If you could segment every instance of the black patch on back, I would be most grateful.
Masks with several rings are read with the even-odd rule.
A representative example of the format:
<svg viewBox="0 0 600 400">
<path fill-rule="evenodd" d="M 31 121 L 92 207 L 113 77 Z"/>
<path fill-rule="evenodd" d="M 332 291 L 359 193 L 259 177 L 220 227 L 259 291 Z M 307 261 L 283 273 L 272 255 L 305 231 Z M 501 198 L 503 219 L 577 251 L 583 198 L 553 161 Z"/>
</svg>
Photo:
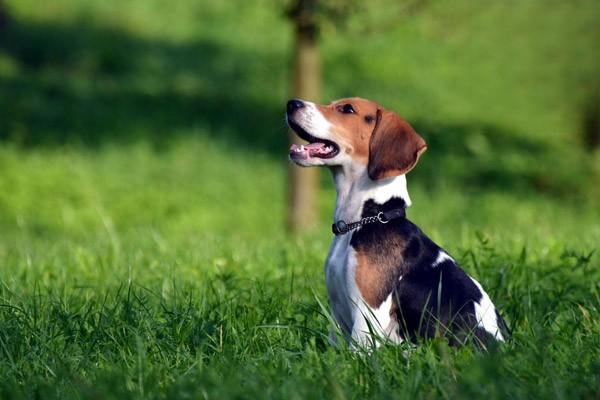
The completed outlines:
<svg viewBox="0 0 600 400">
<path fill-rule="evenodd" d="M 406 218 L 394 219 L 386 224 L 377 223 L 366 225 L 354 232 L 350 244 L 356 249 L 397 254 L 397 265 L 381 284 L 379 299 L 383 302 L 389 294 L 393 293 L 395 316 L 398 322 L 400 337 L 416 342 L 419 338 L 429 338 L 439 335 L 446 336 L 452 345 L 459 345 L 472 338 L 475 342 L 486 343 L 493 339 L 492 335 L 477 325 L 474 303 L 481 300 L 482 294 L 470 277 L 452 260 L 445 260 L 437 265 L 432 266 L 442 249 L 429 238 L 414 224 Z M 362 218 L 372 216 L 381 211 L 385 211 L 406 206 L 401 198 L 393 198 L 383 204 L 378 204 L 369 199 L 363 206 Z M 504 337 L 508 338 L 509 332 L 504 320 L 497 314 L 499 328 Z"/>
<path fill-rule="evenodd" d="M 387 259 L 385 264 L 392 263 L 392 268 L 387 268 L 387 266 L 374 265 L 373 268 L 382 268 L 382 280 L 377 288 L 376 304 L 370 304 L 375 308 L 385 301 L 389 295 L 394 289 L 397 283 L 398 279 L 404 272 L 402 260 L 402 247 L 396 232 L 403 218 L 390 220 L 387 224 L 375 223 L 365 225 L 353 233 L 350 244 L 357 252 L 363 252 L 373 255 L 383 255 Z M 404 200 L 400 198 L 393 198 L 382 205 L 376 203 L 372 200 L 367 201 L 363 206 L 361 218 L 374 216 L 381 212 L 389 211 L 394 209 L 407 207 Z M 398 259 L 398 265 L 393 265 Z"/>
<path fill-rule="evenodd" d="M 408 242 L 405 251 L 404 256 L 410 259 L 414 259 L 418 257 L 421 252 L 421 242 L 418 237 L 411 237 Z"/>
</svg>

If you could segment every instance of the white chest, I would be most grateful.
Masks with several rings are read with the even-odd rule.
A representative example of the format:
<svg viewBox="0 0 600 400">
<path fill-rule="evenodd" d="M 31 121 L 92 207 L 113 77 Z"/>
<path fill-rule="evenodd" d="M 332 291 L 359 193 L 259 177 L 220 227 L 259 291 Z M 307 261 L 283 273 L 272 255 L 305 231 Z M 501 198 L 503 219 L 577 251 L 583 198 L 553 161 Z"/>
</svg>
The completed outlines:
<svg viewBox="0 0 600 400">
<path fill-rule="evenodd" d="M 331 245 L 325 268 L 326 282 L 330 303 L 334 316 L 342 329 L 346 334 L 350 334 L 352 329 L 353 323 L 354 305 L 357 299 L 359 293 L 354 280 L 356 260 L 351 250 L 350 243 L 351 235 L 343 235 L 336 237 Z"/>
<path fill-rule="evenodd" d="M 365 344 L 371 340 L 370 330 L 375 329 L 380 336 L 385 336 L 396 343 L 402 340 L 395 334 L 397 325 L 390 315 L 390 310 L 392 306 L 392 294 L 376 309 L 372 309 L 363 298 L 356 282 L 357 260 L 356 253 L 350 244 L 352 232 L 344 235 L 336 236 L 330 248 L 325 267 L 327 289 L 333 314 L 343 332 L 353 339 L 355 343 Z M 334 170 L 334 177 L 337 195 L 334 216 L 334 221 L 343 220 L 347 222 L 357 221 L 361 217 L 363 204 L 369 199 L 381 204 L 393 197 L 403 198 L 406 206 L 411 205 L 406 186 L 406 179 L 404 175 L 378 181 L 374 181 L 369 178 L 365 166 L 354 164 L 349 167 Z"/>
<path fill-rule="evenodd" d="M 371 308 L 364 300 L 356 283 L 355 276 L 357 261 L 354 249 L 349 245 L 352 234 L 337 236 L 331 246 L 326 264 L 326 283 L 333 314 L 344 333 L 352 338 L 356 343 L 365 344 L 370 340 L 370 329 L 374 328 L 381 337 L 385 337 L 396 342 L 402 341 L 395 333 L 395 321 L 390 318 L 390 309 L 392 305 L 392 294 L 376 309 Z"/>
</svg>

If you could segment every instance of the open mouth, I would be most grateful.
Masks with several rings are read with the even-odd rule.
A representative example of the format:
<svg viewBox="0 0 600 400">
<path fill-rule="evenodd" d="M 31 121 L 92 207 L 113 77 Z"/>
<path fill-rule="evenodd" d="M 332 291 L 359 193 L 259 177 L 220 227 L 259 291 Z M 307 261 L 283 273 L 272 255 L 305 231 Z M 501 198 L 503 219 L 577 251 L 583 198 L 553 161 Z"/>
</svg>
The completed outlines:
<svg viewBox="0 0 600 400">
<path fill-rule="evenodd" d="M 317 138 L 311 135 L 298 125 L 292 121 L 288 120 L 289 125 L 299 137 L 307 141 L 309 144 L 303 145 L 292 144 L 289 150 L 289 155 L 292 160 L 305 160 L 311 158 L 317 158 L 326 159 L 335 157 L 339 153 L 339 149 L 338 145 L 331 141 L 324 139 Z"/>
</svg>

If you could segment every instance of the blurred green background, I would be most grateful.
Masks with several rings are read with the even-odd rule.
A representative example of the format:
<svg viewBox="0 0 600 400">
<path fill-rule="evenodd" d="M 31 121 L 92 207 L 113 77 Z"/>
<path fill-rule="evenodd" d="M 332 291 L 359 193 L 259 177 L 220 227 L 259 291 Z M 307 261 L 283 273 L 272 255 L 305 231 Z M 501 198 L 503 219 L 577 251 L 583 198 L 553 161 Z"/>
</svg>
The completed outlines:
<svg viewBox="0 0 600 400">
<path fill-rule="evenodd" d="M 276 232 L 282 228 L 286 146 L 283 106 L 290 94 L 292 30 L 284 15 L 285 3 L 263 0 L 254 2 L 154 1 L 21 1 L 6 1 L 7 16 L 0 38 L 0 138 L 2 142 L 1 221 L 8 230 L 20 219 L 39 228 L 88 232 L 100 226 L 95 207 L 104 207 L 118 229 L 128 229 L 138 224 L 179 225 L 182 220 L 194 231 L 226 230 Z M 432 226 L 444 226 L 443 219 L 452 218 L 481 225 L 519 222 L 528 212 L 520 232 L 543 227 L 555 232 L 557 220 L 596 211 L 600 187 L 598 154 L 587 147 L 582 126 L 587 104 L 596 100 L 599 77 L 598 5 L 597 1 L 551 2 L 529 0 L 500 2 L 443 1 L 415 2 L 420 6 L 408 11 L 393 1 L 378 1 L 359 7 L 343 24 L 324 24 L 321 40 L 324 92 L 322 102 L 353 95 L 374 99 L 405 116 L 429 142 L 429 151 L 408 179 L 415 198 L 414 216 L 432 215 Z M 331 185 L 324 171 L 323 222 L 330 220 L 332 199 Z M 255 210 L 263 203 L 272 207 L 264 224 L 265 216 Z"/>
<path fill-rule="evenodd" d="M 259 394 L 268 382 L 279 382 L 271 396 L 299 386 L 329 387 L 323 396 L 344 393 L 329 374 L 315 384 L 311 355 L 297 359 L 327 327 L 313 294 L 324 300 L 322 266 L 329 242 L 334 190 L 327 171 L 321 171 L 320 219 L 312 232 L 292 239 L 284 231 L 287 155 L 286 99 L 290 98 L 293 30 L 284 13 L 289 1 L 131 0 L 3 0 L 0 13 L 0 280 L 2 303 L 0 393 L 10 398 L 20 386 L 27 394 L 56 383 L 56 397 L 74 392 L 91 396 L 148 396 L 176 384 L 174 399 L 192 383 L 212 394 L 233 397 L 240 386 Z M 594 253 L 600 241 L 600 151 L 594 148 L 586 122 L 600 119 L 600 2 L 595 0 L 417 1 L 374 0 L 354 7 L 344 21 L 324 22 L 319 42 L 323 66 L 323 99 L 310 99 L 324 103 L 345 96 L 368 97 L 403 115 L 429 143 L 429 149 L 407 179 L 413 203 L 408 216 L 484 283 L 523 342 L 538 350 L 506 358 L 513 368 L 538 369 L 549 337 L 536 335 L 569 320 L 578 335 L 557 328 L 557 337 L 591 337 L 598 332 L 598 255 Z M 536 382 L 554 382 L 538 395 L 550 397 L 593 395 L 596 349 L 583 339 L 576 348 L 564 343 L 546 377 L 528 380 L 528 372 L 501 381 L 503 389 L 523 398 L 537 392 Z M 414 383 L 412 393 L 449 394 L 473 395 L 481 381 L 466 369 L 487 372 L 491 364 L 464 354 L 453 362 L 444 357 L 435 367 L 456 362 L 442 380 L 420 378 L 408 369 L 404 378 Z M 306 325 L 315 331 L 263 334 L 256 326 L 285 321 Z M 123 287 L 154 295 L 130 317 Z M 81 311 L 115 303 L 115 319 L 106 321 Z M 180 313 L 164 311 L 164 304 L 184 304 L 186 293 L 201 303 Z M 352 381 L 352 371 L 343 376 L 369 395 L 387 392 Z M 276 381 L 280 370 L 297 371 L 299 381 Z M 263 352 L 280 361 L 268 373 Z M 189 329 L 158 334 L 168 323 Z M 177 376 L 191 371 L 200 375 L 180 383 Z M 243 347 L 240 331 L 256 336 Z M 222 352 L 224 343 L 239 352 L 231 357 Z M 218 386 L 223 376 L 240 385 Z M 587 354 L 576 367 L 569 364 L 583 353 Z M 339 362 L 332 350 L 324 358 Z M 200 368 L 211 364 L 215 373 Z"/>
</svg>

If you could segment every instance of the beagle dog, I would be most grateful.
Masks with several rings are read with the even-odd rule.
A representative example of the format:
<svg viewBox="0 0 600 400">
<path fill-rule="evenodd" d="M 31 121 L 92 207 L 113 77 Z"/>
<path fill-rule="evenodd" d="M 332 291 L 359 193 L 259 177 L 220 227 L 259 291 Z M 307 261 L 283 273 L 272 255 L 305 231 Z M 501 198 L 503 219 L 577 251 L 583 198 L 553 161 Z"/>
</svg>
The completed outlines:
<svg viewBox="0 0 600 400">
<path fill-rule="evenodd" d="M 332 313 L 352 347 L 378 344 L 383 340 L 397 343 L 444 335 L 453 346 L 473 342 L 483 348 L 492 341 L 505 341 L 509 334 L 508 327 L 479 283 L 464 272 L 450 255 L 437 245 L 406 217 L 404 210 L 412 204 L 407 189 L 406 174 L 413 168 L 427 147 L 425 142 L 404 119 L 374 102 L 359 98 L 346 98 L 324 106 L 294 98 L 287 103 L 286 120 L 291 129 L 308 144 L 291 146 L 289 153 L 290 160 L 301 166 L 327 166 L 332 172 L 337 194 L 333 228 L 334 237 L 325 265 L 326 282 Z"/>
</svg>

